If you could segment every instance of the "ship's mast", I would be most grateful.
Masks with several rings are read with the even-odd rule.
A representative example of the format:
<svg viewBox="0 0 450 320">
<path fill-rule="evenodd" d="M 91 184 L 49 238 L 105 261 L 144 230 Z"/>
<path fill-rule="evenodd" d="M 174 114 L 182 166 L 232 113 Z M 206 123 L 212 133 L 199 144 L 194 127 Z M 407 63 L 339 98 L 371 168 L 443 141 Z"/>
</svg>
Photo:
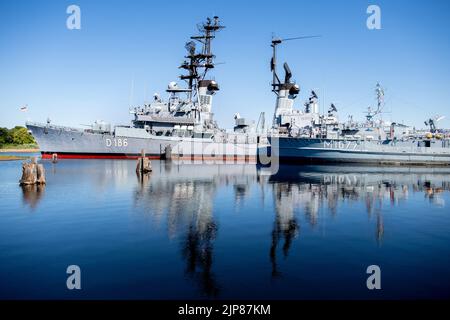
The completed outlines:
<svg viewBox="0 0 450 320">
<path fill-rule="evenodd" d="M 376 98 L 377 102 L 377 108 L 374 112 L 370 106 L 368 109 L 366 117 L 367 121 L 372 124 L 372 121 L 375 116 L 382 113 L 383 108 L 385 104 L 384 99 L 384 95 L 385 95 L 383 87 L 381 86 L 379 82 L 377 82 L 375 89 Z"/>
<path fill-rule="evenodd" d="M 321 36 L 304 36 L 300 37 L 282 39 L 278 38 L 273 38 L 271 42 L 272 52 L 272 56 L 270 64 L 270 68 L 273 76 L 272 83 L 272 91 L 277 95 L 275 109 L 273 117 L 273 129 L 281 125 L 280 119 L 280 115 L 292 112 L 294 100 L 300 92 L 300 87 L 296 83 L 291 81 L 292 77 L 292 73 L 286 61 L 283 65 L 285 75 L 283 80 L 280 79 L 277 73 L 277 46 L 286 41 L 295 40 L 318 37 Z"/>
<path fill-rule="evenodd" d="M 290 80 L 292 76 L 292 74 L 286 62 L 283 66 L 285 70 L 285 79 L 283 84 L 278 76 L 276 69 L 277 65 L 277 53 L 276 49 L 278 45 L 285 41 L 298 40 L 311 38 L 322 37 L 319 35 L 314 35 L 312 36 L 304 36 L 289 38 L 282 39 L 278 38 L 273 38 L 271 42 L 272 52 L 272 56 L 270 66 L 271 70 L 273 74 L 273 78 L 271 86 L 272 86 L 272 90 L 278 97 L 279 91 L 282 86 L 286 84 L 290 84 Z"/>
<path fill-rule="evenodd" d="M 379 82 L 378 81 L 375 90 L 377 98 L 377 112 L 375 113 L 381 113 L 384 105 L 384 90 L 381 86 Z"/>
<path fill-rule="evenodd" d="M 198 87 L 198 82 L 205 79 L 208 70 L 214 68 L 214 59 L 215 55 L 212 53 L 211 46 L 212 39 L 215 39 L 215 33 L 221 29 L 225 28 L 224 26 L 220 25 L 219 18 L 215 15 L 213 19 L 207 18 L 206 22 L 199 24 L 198 29 L 201 35 L 189 37 L 194 41 L 187 42 L 185 46 L 188 52 L 188 56 L 185 56 L 186 60 L 181 64 L 180 68 L 187 70 L 188 74 L 180 76 L 180 79 L 187 81 L 189 92 L 189 101 L 192 101 Z M 200 52 L 196 51 L 196 41 L 201 43 L 202 47 Z"/>
<path fill-rule="evenodd" d="M 278 89 L 281 84 L 281 82 L 277 74 L 276 69 L 277 64 L 276 59 L 276 49 L 277 45 L 281 44 L 282 40 L 280 39 L 272 39 L 271 48 L 272 46 L 272 54 L 271 63 L 270 67 L 273 74 L 272 86 L 272 90 L 277 96 L 278 94 Z"/>
</svg>

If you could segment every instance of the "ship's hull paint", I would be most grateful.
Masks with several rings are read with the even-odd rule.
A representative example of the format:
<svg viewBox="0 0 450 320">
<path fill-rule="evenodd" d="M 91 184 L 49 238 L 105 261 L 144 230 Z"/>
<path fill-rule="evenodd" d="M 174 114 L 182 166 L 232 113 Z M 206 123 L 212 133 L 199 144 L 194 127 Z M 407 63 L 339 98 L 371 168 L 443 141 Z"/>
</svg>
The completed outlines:
<svg viewBox="0 0 450 320">
<path fill-rule="evenodd" d="M 240 161 L 256 162 L 258 145 L 254 143 L 241 143 L 219 142 L 208 139 L 177 137 L 168 137 L 154 136 L 150 138 L 141 138 L 118 136 L 108 133 L 95 133 L 74 129 L 41 125 L 34 125 L 28 124 L 27 127 L 32 133 L 39 145 L 43 159 L 51 159 L 53 154 L 57 154 L 58 159 L 135 159 L 140 156 L 142 149 L 150 159 L 159 159 L 165 157 L 166 146 L 171 146 L 171 155 L 172 159 L 195 160 Z"/>
<path fill-rule="evenodd" d="M 450 165 L 450 147 L 443 147 L 443 142 L 438 140 L 432 142 L 431 147 L 419 147 L 417 141 L 401 141 L 391 142 L 384 144 L 377 141 L 353 141 L 333 139 L 298 138 L 284 137 L 269 137 L 272 147 L 272 155 L 279 158 L 280 162 L 299 163 L 350 163 L 371 164 L 404 165 Z"/>
</svg>

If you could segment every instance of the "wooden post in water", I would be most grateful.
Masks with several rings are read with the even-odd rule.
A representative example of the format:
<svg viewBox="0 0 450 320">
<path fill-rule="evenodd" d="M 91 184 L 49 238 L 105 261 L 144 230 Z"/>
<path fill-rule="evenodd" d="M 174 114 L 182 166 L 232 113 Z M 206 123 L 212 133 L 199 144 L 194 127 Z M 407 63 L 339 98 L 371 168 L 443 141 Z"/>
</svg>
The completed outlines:
<svg viewBox="0 0 450 320">
<path fill-rule="evenodd" d="M 171 160 L 172 158 L 172 149 L 171 145 L 166 145 L 165 147 L 165 151 L 164 156 L 165 160 Z"/>
<path fill-rule="evenodd" d="M 43 164 L 37 164 L 36 166 L 37 180 L 37 184 L 46 184 L 45 171 Z"/>
<path fill-rule="evenodd" d="M 141 151 L 141 155 L 138 159 L 136 168 L 136 172 L 139 174 L 144 173 L 148 173 L 152 171 L 151 160 L 150 162 L 149 158 L 145 157 L 145 152 L 143 148 Z"/>
<path fill-rule="evenodd" d="M 22 177 L 19 181 L 20 185 L 29 185 L 42 184 L 40 185 L 46 184 L 45 173 L 45 172 L 44 168 L 42 164 L 38 164 L 35 156 L 31 161 L 32 162 L 24 162 L 22 165 Z"/>
</svg>

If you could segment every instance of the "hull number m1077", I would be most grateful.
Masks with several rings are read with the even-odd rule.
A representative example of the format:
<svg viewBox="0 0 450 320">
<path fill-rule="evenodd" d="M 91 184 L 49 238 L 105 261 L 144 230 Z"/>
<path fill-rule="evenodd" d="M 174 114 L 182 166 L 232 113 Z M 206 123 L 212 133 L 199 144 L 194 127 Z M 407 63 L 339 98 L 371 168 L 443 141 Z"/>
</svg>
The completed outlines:
<svg viewBox="0 0 450 320">
<path fill-rule="evenodd" d="M 355 141 L 334 140 L 333 140 L 329 140 L 331 141 L 324 141 L 324 148 L 337 149 L 352 150 L 356 150 L 358 147 L 359 143 Z"/>
<path fill-rule="evenodd" d="M 126 147 L 128 146 L 128 142 L 126 138 L 122 139 L 120 138 L 116 138 L 110 139 L 108 138 L 104 141 L 106 141 L 106 146 L 109 147 L 113 147 L 111 146 L 118 147 Z"/>
</svg>

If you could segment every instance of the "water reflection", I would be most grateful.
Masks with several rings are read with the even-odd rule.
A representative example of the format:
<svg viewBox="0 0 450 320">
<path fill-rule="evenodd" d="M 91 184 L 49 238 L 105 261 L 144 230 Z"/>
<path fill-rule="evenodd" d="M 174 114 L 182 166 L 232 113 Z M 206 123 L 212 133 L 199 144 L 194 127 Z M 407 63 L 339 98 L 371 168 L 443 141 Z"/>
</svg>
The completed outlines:
<svg viewBox="0 0 450 320">
<path fill-rule="evenodd" d="M 431 168 L 315 166 L 281 166 L 277 173 L 251 165 L 180 165 L 170 162 L 154 161 L 152 174 L 136 175 L 134 161 L 102 161 L 70 162 L 60 161 L 49 170 L 47 190 L 42 186 L 30 186 L 22 188 L 23 202 L 29 207 L 36 208 L 44 196 L 50 199 L 40 206 L 52 204 L 51 199 L 75 190 L 87 188 L 96 194 L 95 200 L 75 197 L 71 204 L 82 203 L 87 210 L 114 200 L 118 211 L 110 219 L 118 219 L 122 222 L 129 217 L 123 215 L 129 208 L 139 222 L 148 222 L 148 234 L 165 250 L 173 243 L 177 244 L 175 253 L 183 271 L 176 266 L 167 266 L 187 279 L 189 288 L 193 287 L 207 297 L 225 296 L 230 284 L 224 280 L 228 275 L 220 274 L 218 264 L 224 261 L 216 256 L 225 249 L 234 252 L 230 246 L 240 246 L 232 236 L 251 233 L 250 241 L 238 249 L 246 250 L 253 245 L 249 258 L 262 256 L 266 268 L 255 267 L 255 273 L 263 271 L 261 283 L 268 279 L 275 279 L 278 287 L 289 276 L 293 269 L 286 264 L 300 261 L 299 253 L 311 252 L 311 247 L 306 245 L 299 250 L 301 241 L 311 241 L 327 222 L 327 231 L 336 226 L 340 234 L 328 232 L 326 240 L 342 239 L 343 232 L 366 231 L 357 224 L 363 221 L 368 223 L 368 240 L 364 248 L 378 245 L 386 250 L 385 244 L 393 239 L 384 235 L 394 233 L 394 220 L 389 218 L 401 211 L 392 209 L 418 202 L 427 207 L 445 207 L 450 189 L 450 168 Z M 237 268 L 236 277 L 241 277 L 251 266 L 243 266 L 239 258 L 227 261 L 226 268 Z M 416 221 L 423 221 L 426 212 L 421 216 L 415 217 Z M 136 233 L 131 232 L 122 236 L 134 238 Z M 346 225 L 337 227 L 335 223 L 344 221 Z M 302 267 L 310 262 L 301 260 Z M 150 233 L 158 230 L 155 237 Z"/>
<path fill-rule="evenodd" d="M 218 228 L 214 221 L 210 220 L 201 226 L 193 223 L 188 227 L 186 239 L 185 238 L 182 250 L 182 255 L 186 262 L 186 274 L 198 283 L 202 292 L 209 297 L 216 297 L 219 293 L 219 286 L 212 271 L 213 259 L 213 245 Z"/>
<path fill-rule="evenodd" d="M 248 195 L 249 188 L 255 181 L 257 173 L 256 167 L 245 165 L 215 165 L 211 166 L 193 165 L 182 166 L 173 164 L 168 161 L 156 167 L 157 174 L 152 174 L 150 181 L 140 182 L 135 194 L 134 201 L 136 209 L 141 209 L 147 214 L 151 216 L 154 222 L 160 226 L 165 219 L 167 226 L 167 234 L 170 239 L 180 237 L 181 256 L 184 261 L 186 276 L 197 284 L 201 292 L 208 297 L 214 297 L 219 294 L 221 286 L 217 281 L 213 271 L 214 259 L 214 244 L 219 228 L 218 224 L 214 215 L 214 207 L 216 198 L 221 196 L 218 192 L 219 187 L 232 186 L 236 205 L 241 204 Z"/>
<path fill-rule="evenodd" d="M 272 268 L 272 277 L 275 278 L 280 276 L 281 274 L 278 269 L 277 260 L 277 247 L 280 239 L 283 239 L 284 243 L 283 242 L 282 251 L 285 259 L 288 257 L 289 251 L 293 240 L 299 232 L 299 225 L 296 218 L 288 215 L 281 214 L 277 211 L 273 229 L 272 232 L 272 240 L 269 254 Z"/>
<path fill-rule="evenodd" d="M 303 216 L 305 221 L 314 227 L 319 223 L 321 214 L 337 215 L 341 204 L 351 202 L 362 202 L 369 218 L 374 217 L 374 237 L 378 245 L 382 244 L 385 230 L 383 211 L 388 206 L 398 206 L 409 198 L 411 193 L 421 192 L 434 205 L 444 206 L 446 201 L 439 196 L 445 191 L 450 190 L 450 171 L 445 169 L 415 168 L 389 168 L 310 166 L 282 166 L 275 175 L 255 168 L 234 166 L 210 167 L 169 167 L 165 164 L 159 176 L 146 188 L 138 189 L 135 200 L 137 206 L 144 202 L 148 212 L 159 219 L 166 217 L 169 238 L 182 234 L 182 257 L 186 265 L 186 274 L 196 281 L 204 294 L 210 296 L 216 296 L 219 292 L 220 286 L 215 279 L 213 269 L 214 253 L 214 244 L 219 227 L 214 216 L 214 208 L 220 187 L 224 185 L 233 187 L 235 204 L 245 203 L 253 185 L 259 185 L 262 199 L 266 198 L 266 193 L 272 195 L 275 210 L 270 242 L 269 257 L 273 279 L 278 277 L 283 273 L 279 270 L 278 255 L 287 260 L 293 242 L 300 234 L 300 222 L 299 217 Z"/>
<path fill-rule="evenodd" d="M 405 169 L 358 167 L 340 167 L 324 166 L 320 167 L 306 166 L 284 166 L 275 174 L 270 177 L 269 182 L 274 185 L 275 191 L 282 194 L 275 198 L 279 201 L 284 198 L 288 198 L 293 202 L 285 201 L 289 204 L 281 204 L 283 210 L 291 210 L 302 207 L 309 218 L 311 225 L 316 225 L 319 208 L 324 207 L 334 216 L 340 202 L 354 202 L 363 201 L 369 217 L 384 204 L 395 206 L 407 200 L 411 192 L 415 193 L 420 192 L 433 204 L 442 206 L 446 203 L 440 196 L 442 192 L 450 190 L 450 171 L 444 168 L 436 169 L 427 168 Z"/>
<path fill-rule="evenodd" d="M 203 294 L 214 297 L 220 293 L 220 286 L 214 274 L 214 246 L 220 227 L 214 214 L 218 199 L 223 196 L 219 191 L 226 192 L 222 187 L 228 187 L 233 191 L 235 204 L 239 207 L 243 206 L 249 197 L 260 197 L 263 206 L 266 198 L 273 199 L 274 213 L 274 220 L 270 236 L 269 260 L 271 267 L 271 278 L 278 278 L 282 273 L 279 266 L 279 256 L 286 260 L 296 239 L 300 238 L 301 222 L 307 222 L 313 229 L 319 224 L 321 215 L 338 216 L 340 205 L 360 202 L 374 226 L 374 239 L 378 245 L 382 245 L 385 228 L 383 213 L 391 207 L 398 206 L 408 200 L 412 194 L 420 192 L 433 205 L 446 205 L 441 193 L 450 190 L 450 169 L 412 168 L 390 168 L 311 166 L 283 166 L 274 174 L 264 169 L 246 165 L 216 166 L 175 166 L 165 163 L 159 167 L 158 174 L 152 175 L 150 181 L 141 181 L 135 193 L 135 206 L 142 209 L 161 225 L 166 221 L 168 238 L 180 237 L 181 256 L 185 264 L 186 275 L 195 281 Z M 254 194 L 250 192 L 255 185 L 259 186 L 259 193 Z"/>
<path fill-rule="evenodd" d="M 441 196 L 443 192 L 450 190 L 450 170 L 446 168 L 416 168 L 380 167 L 312 166 L 282 166 L 277 173 L 270 176 L 269 183 L 273 185 L 277 222 L 279 217 L 288 217 L 280 220 L 285 222 L 279 224 L 285 226 L 283 230 L 298 229 L 294 227 L 288 228 L 289 223 L 294 224 L 294 210 L 302 212 L 309 224 L 314 227 L 318 222 L 319 211 L 335 215 L 340 204 L 351 202 L 363 202 L 369 219 L 375 214 L 375 239 L 378 244 L 382 244 L 385 226 L 382 212 L 390 207 L 398 206 L 410 198 L 410 193 L 423 193 L 432 205 L 445 206 L 445 201 Z M 279 233 L 276 226 L 274 233 Z M 273 255 L 271 249 L 271 260 Z"/>
<path fill-rule="evenodd" d="M 36 209 L 43 196 L 45 192 L 45 185 L 23 185 L 22 187 L 21 185 L 22 193 L 22 199 L 24 204 L 29 206 L 32 210 Z"/>
</svg>

